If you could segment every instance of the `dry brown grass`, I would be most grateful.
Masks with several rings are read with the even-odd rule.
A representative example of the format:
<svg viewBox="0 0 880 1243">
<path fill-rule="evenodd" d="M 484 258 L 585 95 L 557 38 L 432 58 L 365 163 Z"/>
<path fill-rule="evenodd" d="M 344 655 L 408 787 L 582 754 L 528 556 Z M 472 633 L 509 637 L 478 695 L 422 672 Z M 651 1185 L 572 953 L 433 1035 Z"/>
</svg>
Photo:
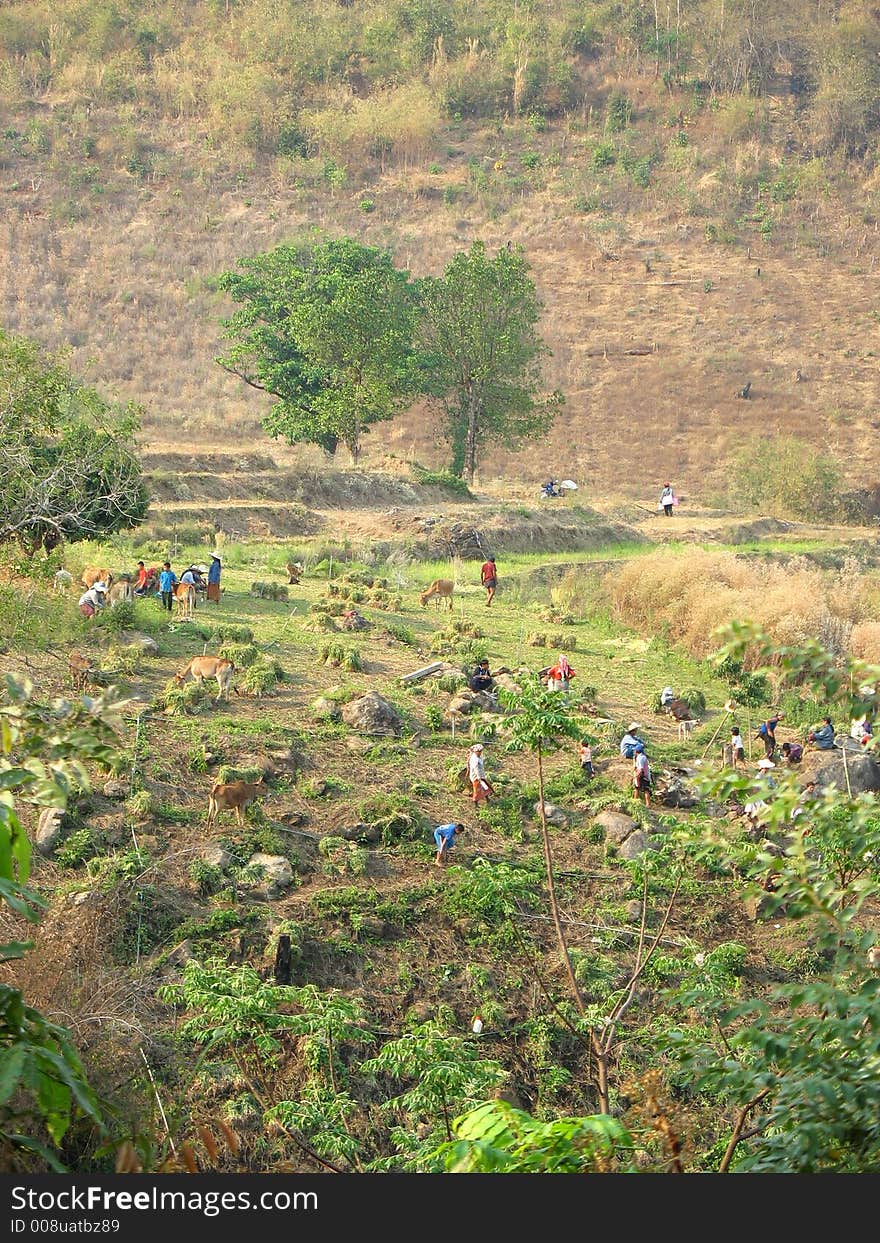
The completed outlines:
<svg viewBox="0 0 880 1243">
<path fill-rule="evenodd" d="M 731 553 L 691 549 L 684 553 L 664 549 L 626 563 L 605 579 L 616 617 L 628 624 L 649 630 L 663 629 L 695 656 L 705 657 L 718 648 L 716 629 L 734 620 L 758 622 L 778 644 L 797 645 L 816 638 L 833 652 L 856 652 L 856 642 L 864 648 L 877 639 L 880 629 L 873 623 L 865 624 L 869 601 L 859 569 L 848 561 L 840 571 L 826 573 L 800 558 L 783 565 L 743 558 Z"/>
</svg>

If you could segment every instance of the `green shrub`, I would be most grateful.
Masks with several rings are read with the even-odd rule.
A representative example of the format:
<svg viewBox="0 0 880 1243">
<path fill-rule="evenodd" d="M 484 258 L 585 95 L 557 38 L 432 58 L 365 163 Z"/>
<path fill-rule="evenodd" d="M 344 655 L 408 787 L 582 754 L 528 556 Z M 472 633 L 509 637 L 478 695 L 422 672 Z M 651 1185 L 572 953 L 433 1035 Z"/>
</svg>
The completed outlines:
<svg viewBox="0 0 880 1243">
<path fill-rule="evenodd" d="M 260 656 L 255 662 L 245 669 L 238 679 L 237 688 L 240 694 L 258 698 L 275 695 L 278 682 L 282 680 L 283 672 L 276 663 L 266 656 Z"/>
<path fill-rule="evenodd" d="M 365 874 L 369 857 L 368 851 L 357 843 L 348 841 L 340 837 L 328 836 L 320 840 L 318 850 L 324 860 L 324 870 L 328 875 L 335 876 L 353 875 L 360 876 Z"/>
<path fill-rule="evenodd" d="M 239 643 L 227 641 L 221 645 L 218 651 L 218 655 L 233 662 L 237 670 L 246 669 L 254 665 L 258 658 L 259 654 L 257 647 L 252 643 Z"/>
<path fill-rule="evenodd" d="M 55 850 L 55 860 L 61 867 L 74 868 L 86 862 L 99 853 L 103 844 L 103 838 L 94 830 L 86 827 L 75 831 L 70 834 L 60 847 Z"/>
<path fill-rule="evenodd" d="M 408 646 L 416 646 L 417 640 L 413 631 L 401 624 L 397 624 L 391 623 L 386 628 L 386 633 L 391 637 Z"/>
<path fill-rule="evenodd" d="M 378 793 L 365 799 L 358 805 L 358 818 L 369 827 L 381 829 L 382 844 L 391 845 L 401 841 L 418 841 L 423 839 L 427 826 L 426 818 L 419 808 L 406 796 L 398 793 L 386 794 Z"/>
<path fill-rule="evenodd" d="M 443 727 L 443 712 L 439 705 L 435 704 L 430 704 L 426 707 L 425 714 L 426 725 L 434 732 L 440 731 Z"/>
<path fill-rule="evenodd" d="M 175 716 L 199 713 L 209 707 L 213 702 L 211 694 L 206 685 L 191 681 L 180 686 L 173 678 L 166 686 L 157 702 L 167 715 Z"/>
<path fill-rule="evenodd" d="M 681 692 L 679 697 L 687 704 L 690 711 L 694 716 L 702 716 L 706 710 L 706 701 L 704 693 L 699 688 L 689 688 Z"/>
<path fill-rule="evenodd" d="M 196 860 L 190 865 L 189 876 L 201 897 L 210 897 L 217 893 L 225 885 L 225 878 L 222 870 L 219 866 L 208 863 L 204 860 Z"/>
</svg>

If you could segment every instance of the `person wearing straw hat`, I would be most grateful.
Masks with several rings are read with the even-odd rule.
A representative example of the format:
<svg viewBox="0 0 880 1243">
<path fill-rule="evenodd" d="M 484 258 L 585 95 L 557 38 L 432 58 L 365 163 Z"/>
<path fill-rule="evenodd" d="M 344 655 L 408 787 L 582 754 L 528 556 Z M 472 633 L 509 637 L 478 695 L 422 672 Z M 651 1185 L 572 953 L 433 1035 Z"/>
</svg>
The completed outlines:
<svg viewBox="0 0 880 1243">
<path fill-rule="evenodd" d="M 98 610 L 102 609 L 105 604 L 105 597 L 108 589 L 106 583 L 97 580 L 80 598 L 78 604 L 80 614 L 88 620 L 92 619 Z"/>
<path fill-rule="evenodd" d="M 220 603 L 220 579 L 222 567 L 221 557 L 216 552 L 211 554 L 211 563 L 207 573 L 207 600 L 212 601 L 216 603 Z"/>
</svg>

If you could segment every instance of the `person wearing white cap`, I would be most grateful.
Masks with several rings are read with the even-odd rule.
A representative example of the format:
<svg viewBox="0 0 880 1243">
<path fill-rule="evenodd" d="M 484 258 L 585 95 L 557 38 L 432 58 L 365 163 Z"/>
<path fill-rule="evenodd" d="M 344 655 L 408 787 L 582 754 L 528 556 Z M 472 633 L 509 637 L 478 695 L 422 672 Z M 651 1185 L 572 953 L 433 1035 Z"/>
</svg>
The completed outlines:
<svg viewBox="0 0 880 1243">
<path fill-rule="evenodd" d="M 633 759 L 638 745 L 643 742 L 634 732 L 639 728 L 639 723 L 633 722 L 629 726 L 620 743 L 620 754 L 623 759 Z"/>
<path fill-rule="evenodd" d="M 91 619 L 99 609 L 104 608 L 107 585 L 100 581 L 96 581 L 79 599 L 79 609 L 82 616 L 87 619 Z"/>
<path fill-rule="evenodd" d="M 220 579 L 222 564 L 220 556 L 216 553 L 212 553 L 210 566 L 207 572 L 207 600 L 212 601 L 216 603 L 220 603 Z"/>
<path fill-rule="evenodd" d="M 484 746 L 479 743 L 471 747 L 468 762 L 468 775 L 472 788 L 472 800 L 477 805 L 484 801 L 488 802 L 490 797 L 494 795 L 495 791 L 486 776 L 483 756 Z"/>
</svg>

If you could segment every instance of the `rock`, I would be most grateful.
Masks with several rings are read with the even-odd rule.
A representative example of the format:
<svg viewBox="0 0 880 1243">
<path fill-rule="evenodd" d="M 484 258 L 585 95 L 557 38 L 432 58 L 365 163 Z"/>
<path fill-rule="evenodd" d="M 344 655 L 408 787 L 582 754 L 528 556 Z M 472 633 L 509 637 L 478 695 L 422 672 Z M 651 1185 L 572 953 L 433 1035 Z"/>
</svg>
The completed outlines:
<svg viewBox="0 0 880 1243">
<path fill-rule="evenodd" d="M 308 818 L 304 811 L 297 810 L 289 810 L 280 814 L 278 818 L 281 823 L 291 827 L 296 827 L 300 826 L 306 822 Z"/>
<path fill-rule="evenodd" d="M 487 692 L 477 692 L 464 689 L 457 691 L 449 703 L 448 710 L 452 715 L 467 715 L 476 711 L 496 713 L 500 710 L 497 700 L 493 695 Z"/>
<path fill-rule="evenodd" d="M 503 689 L 515 693 L 521 693 L 521 685 L 509 674 L 500 673 L 493 675 L 493 678 L 496 689 Z"/>
<path fill-rule="evenodd" d="M 797 767 L 800 784 L 804 785 L 809 781 L 814 780 L 820 789 L 829 785 L 843 792 L 847 793 L 847 770 L 853 796 L 862 793 L 880 791 L 880 762 L 870 753 L 851 751 L 847 748 L 845 769 L 842 751 L 805 751 L 802 762 Z"/>
<path fill-rule="evenodd" d="M 557 827 L 567 827 L 569 823 L 568 817 L 562 809 L 552 804 L 544 801 L 544 815 L 548 824 Z M 539 802 L 534 805 L 534 810 L 535 816 L 540 818 L 541 810 L 541 804 Z"/>
<path fill-rule="evenodd" d="M 371 740 L 357 735 L 351 735 L 346 738 L 345 742 L 346 748 L 356 754 L 364 755 L 372 748 L 373 744 Z"/>
<path fill-rule="evenodd" d="M 342 709 L 342 720 L 353 729 L 374 735 L 396 735 L 401 732 L 402 724 L 400 717 L 394 706 L 376 692 L 372 691 L 347 703 Z"/>
<path fill-rule="evenodd" d="M 224 870 L 230 866 L 233 861 L 233 857 L 231 853 L 220 845 L 210 844 L 203 849 L 201 853 L 201 857 L 203 861 L 211 866 L 217 867 Z"/>
<path fill-rule="evenodd" d="M 98 832 L 108 845 L 117 846 L 124 843 L 131 844 L 131 833 L 128 818 L 128 813 L 121 809 L 101 816 L 89 816 L 89 827 Z"/>
<path fill-rule="evenodd" d="M 126 799 L 129 794 L 130 786 L 129 782 L 119 778 L 110 778 L 101 789 L 105 797 L 118 801 Z"/>
<path fill-rule="evenodd" d="M 186 939 L 173 948 L 165 957 L 164 961 L 166 965 L 183 967 L 187 962 L 194 961 L 198 961 L 190 940 Z"/>
<path fill-rule="evenodd" d="M 320 719 L 336 722 L 340 720 L 342 715 L 340 704 L 324 696 L 320 696 L 312 702 L 311 707 L 314 716 Z"/>
<path fill-rule="evenodd" d="M 249 860 L 249 865 L 259 866 L 263 871 L 263 876 L 259 884 L 268 899 L 277 898 L 293 884 L 293 871 L 289 861 L 285 856 L 267 854 L 259 852 L 251 856 Z"/>
<path fill-rule="evenodd" d="M 668 780 L 665 788 L 660 795 L 660 801 L 664 806 L 676 808 L 688 808 L 696 806 L 699 801 L 695 793 L 680 780 L 674 777 Z"/>
<path fill-rule="evenodd" d="M 641 830 L 636 830 L 627 837 L 620 845 L 618 849 L 619 857 L 625 860 L 633 860 L 648 850 L 657 849 L 657 846 L 646 833 Z"/>
<path fill-rule="evenodd" d="M 382 919 L 371 916 L 363 916 L 358 926 L 358 937 L 375 940 L 383 939 L 388 933 L 389 927 Z"/>
<path fill-rule="evenodd" d="M 642 915 L 642 903 L 638 900 L 634 900 L 627 904 L 626 913 L 627 919 L 631 922 L 641 923 Z"/>
<path fill-rule="evenodd" d="M 637 822 L 629 816 L 618 811 L 606 810 L 595 817 L 593 824 L 602 828 L 605 834 L 605 842 L 619 846 L 638 828 Z"/>
<path fill-rule="evenodd" d="M 381 841 L 382 833 L 381 826 L 359 823 L 344 827 L 334 830 L 334 836 L 338 836 L 348 841 L 362 842 L 368 844 L 377 844 Z"/>
<path fill-rule="evenodd" d="M 157 643 L 152 637 L 140 632 L 130 631 L 122 631 L 119 636 L 119 642 L 121 646 L 135 647 L 145 656 L 158 656 L 160 651 Z"/>
<path fill-rule="evenodd" d="M 47 808 L 40 812 L 36 833 L 35 842 L 38 852 L 49 857 L 59 843 L 64 831 L 63 810 L 58 808 Z"/>
</svg>

